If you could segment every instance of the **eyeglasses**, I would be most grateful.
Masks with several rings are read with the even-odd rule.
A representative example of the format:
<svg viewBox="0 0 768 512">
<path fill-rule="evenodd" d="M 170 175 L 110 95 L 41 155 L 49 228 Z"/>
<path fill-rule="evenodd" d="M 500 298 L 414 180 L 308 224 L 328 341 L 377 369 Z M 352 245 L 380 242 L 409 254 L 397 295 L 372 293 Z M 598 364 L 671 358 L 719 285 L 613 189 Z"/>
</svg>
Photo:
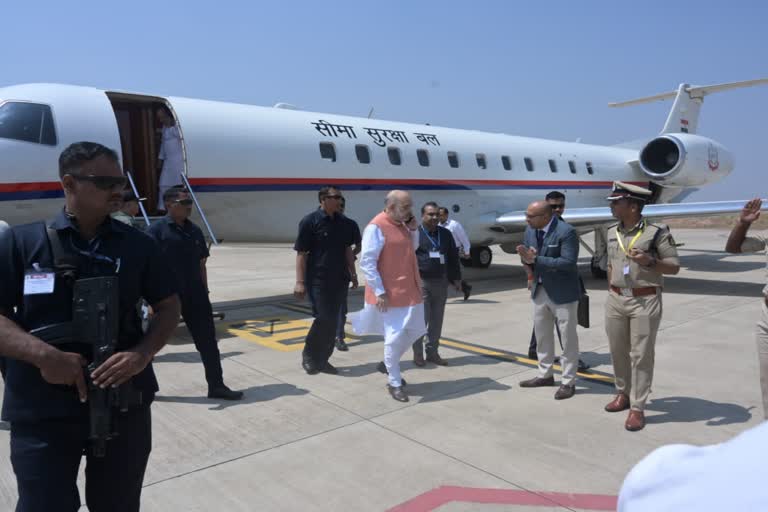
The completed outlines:
<svg viewBox="0 0 768 512">
<path fill-rule="evenodd" d="M 111 190 L 118 189 L 122 190 L 127 184 L 127 178 L 123 176 L 103 176 L 89 175 L 67 174 L 77 181 L 86 181 L 92 183 L 97 188 L 101 190 Z"/>
<path fill-rule="evenodd" d="M 174 204 L 178 204 L 186 206 L 191 205 L 193 204 L 193 200 L 189 198 L 185 199 L 177 199 L 173 201 Z"/>
<path fill-rule="evenodd" d="M 525 217 L 527 218 L 525 219 L 531 219 L 542 216 L 546 215 L 543 213 L 532 215 L 526 213 Z"/>
<path fill-rule="evenodd" d="M 341 195 L 328 195 L 324 197 L 327 199 L 334 199 L 339 200 L 343 199 L 343 196 Z"/>
</svg>

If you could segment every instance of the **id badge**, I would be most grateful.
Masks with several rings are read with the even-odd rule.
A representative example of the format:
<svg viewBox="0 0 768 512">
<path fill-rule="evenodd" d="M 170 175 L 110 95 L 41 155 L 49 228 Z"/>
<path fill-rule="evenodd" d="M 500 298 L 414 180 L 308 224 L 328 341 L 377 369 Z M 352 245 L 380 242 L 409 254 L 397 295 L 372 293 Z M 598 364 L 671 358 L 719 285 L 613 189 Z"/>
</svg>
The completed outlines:
<svg viewBox="0 0 768 512">
<path fill-rule="evenodd" d="M 627 276 L 628 275 L 630 274 L 630 266 L 629 264 L 625 264 L 623 268 L 623 275 Z"/>
<path fill-rule="evenodd" d="M 440 257 L 440 264 L 445 264 L 445 258 L 443 254 L 440 254 L 439 259 Z"/>
<path fill-rule="evenodd" d="M 442 256 L 439 251 L 430 251 L 429 253 L 429 257 L 432 258 L 438 258 L 442 259 Z"/>
<path fill-rule="evenodd" d="M 25 273 L 24 280 L 24 295 L 31 295 L 50 294 L 54 292 L 55 277 L 55 273 L 51 272 L 31 272 Z"/>
</svg>

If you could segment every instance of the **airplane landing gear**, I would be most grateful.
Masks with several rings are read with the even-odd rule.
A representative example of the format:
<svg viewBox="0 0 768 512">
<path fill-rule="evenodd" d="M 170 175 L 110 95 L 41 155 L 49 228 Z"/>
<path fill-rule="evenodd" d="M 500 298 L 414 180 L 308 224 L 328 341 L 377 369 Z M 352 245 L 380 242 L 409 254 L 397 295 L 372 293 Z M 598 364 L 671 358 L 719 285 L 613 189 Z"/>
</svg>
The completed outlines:
<svg viewBox="0 0 768 512">
<path fill-rule="evenodd" d="M 477 247 L 471 247 L 470 251 L 471 265 L 472 267 L 481 268 L 488 268 L 492 261 L 492 252 L 489 246 L 479 246 Z"/>
</svg>

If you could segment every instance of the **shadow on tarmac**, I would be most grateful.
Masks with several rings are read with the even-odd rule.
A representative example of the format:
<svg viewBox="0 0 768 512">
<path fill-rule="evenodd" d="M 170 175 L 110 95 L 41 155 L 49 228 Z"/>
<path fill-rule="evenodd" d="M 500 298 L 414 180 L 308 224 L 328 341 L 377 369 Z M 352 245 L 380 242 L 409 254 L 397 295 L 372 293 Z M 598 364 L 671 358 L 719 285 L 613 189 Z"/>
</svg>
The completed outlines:
<svg viewBox="0 0 768 512">
<path fill-rule="evenodd" d="M 159 395 L 155 397 L 155 402 L 167 402 L 191 404 L 200 404 L 213 405 L 208 410 L 219 411 L 235 406 L 269 401 L 286 396 L 294 396 L 307 395 L 309 391 L 291 384 L 285 383 L 278 383 L 276 384 L 268 384 L 260 386 L 254 386 L 242 390 L 244 394 L 244 398 L 239 401 L 224 401 L 216 399 L 210 399 L 204 396 L 175 396 Z"/>
<path fill-rule="evenodd" d="M 741 423 L 745 423 L 753 417 L 751 411 L 754 407 L 746 408 L 733 403 L 715 402 L 699 398 L 675 396 L 655 399 L 650 400 L 646 405 L 646 411 L 662 413 L 660 414 L 646 415 L 646 423 L 651 424 L 697 422 L 704 421 L 706 426 L 717 426 Z"/>
</svg>

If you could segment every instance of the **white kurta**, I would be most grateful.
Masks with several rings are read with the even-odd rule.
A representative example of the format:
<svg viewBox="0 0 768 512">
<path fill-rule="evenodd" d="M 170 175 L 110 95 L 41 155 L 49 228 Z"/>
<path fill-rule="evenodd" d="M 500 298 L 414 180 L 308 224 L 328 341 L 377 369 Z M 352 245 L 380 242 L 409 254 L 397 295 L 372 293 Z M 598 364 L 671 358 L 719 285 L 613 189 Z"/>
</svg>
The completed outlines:
<svg viewBox="0 0 768 512">
<path fill-rule="evenodd" d="M 399 362 L 403 354 L 411 347 L 414 342 L 426 334 L 426 329 L 423 304 L 403 307 L 390 307 L 384 312 L 379 311 L 376 305 L 365 303 L 363 310 L 350 314 L 353 332 L 358 335 L 368 334 L 377 335 L 384 335 L 384 363 L 387 369 L 389 386 L 396 388 L 402 386 Z M 362 239 L 362 248 L 360 260 L 360 269 L 366 279 L 366 286 L 371 287 L 376 296 L 386 293 L 378 267 L 378 259 L 386 241 L 382 232 L 378 226 L 371 224 L 365 228 Z M 418 246 L 419 236 L 417 231 L 411 231 L 414 252 Z"/>
<path fill-rule="evenodd" d="M 460 223 L 450 218 L 446 223 L 440 225 L 448 229 L 452 233 L 456 247 L 468 255 L 470 252 L 471 245 L 467 235 L 464 229 Z"/>
<path fill-rule="evenodd" d="M 364 309 L 349 315 L 353 332 L 357 335 L 391 335 L 394 331 L 411 330 L 418 331 L 420 336 L 426 333 L 423 304 L 404 307 L 391 307 L 385 312 L 380 312 L 376 306 L 365 303 Z M 378 267 L 378 259 L 385 243 L 385 237 L 379 227 L 370 223 L 363 232 L 359 266 L 366 280 L 366 285 L 372 288 L 376 296 L 386 293 Z M 415 252 L 419 242 L 418 231 L 412 231 L 411 235 Z"/>
<path fill-rule="evenodd" d="M 168 189 L 174 186 L 182 184 L 181 174 L 184 170 L 184 160 L 183 149 L 179 130 L 177 126 L 171 126 L 162 128 L 162 139 L 158 158 L 162 160 L 163 164 L 159 180 L 158 209 L 165 209 L 162 197 L 163 193 Z"/>
</svg>

